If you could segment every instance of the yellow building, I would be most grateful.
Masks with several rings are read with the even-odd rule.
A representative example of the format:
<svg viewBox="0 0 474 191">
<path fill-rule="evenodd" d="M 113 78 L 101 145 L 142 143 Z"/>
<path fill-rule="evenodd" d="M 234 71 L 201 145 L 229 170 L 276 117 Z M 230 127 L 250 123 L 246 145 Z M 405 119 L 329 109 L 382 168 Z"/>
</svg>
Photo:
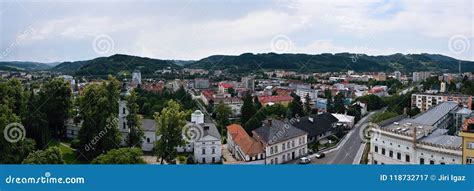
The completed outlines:
<svg viewBox="0 0 474 191">
<path fill-rule="evenodd" d="M 465 120 L 464 125 L 463 123 L 463 128 L 459 135 L 463 138 L 462 146 L 463 150 L 462 154 L 463 160 L 463 164 L 474 164 L 474 117 Z"/>
</svg>

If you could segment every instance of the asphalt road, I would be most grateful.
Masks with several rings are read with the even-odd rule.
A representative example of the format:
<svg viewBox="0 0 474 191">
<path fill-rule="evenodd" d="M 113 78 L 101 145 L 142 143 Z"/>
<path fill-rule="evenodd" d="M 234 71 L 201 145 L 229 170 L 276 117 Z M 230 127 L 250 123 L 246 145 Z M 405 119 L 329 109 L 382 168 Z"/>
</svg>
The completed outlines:
<svg viewBox="0 0 474 191">
<path fill-rule="evenodd" d="M 354 127 L 350 132 L 350 134 L 346 142 L 341 145 L 339 149 L 334 150 L 327 153 L 325 157 L 321 159 L 311 158 L 313 164 L 352 164 L 362 143 L 363 143 L 359 133 L 363 125 L 369 122 L 369 120 L 372 115 L 381 110 L 371 112 L 360 120 Z"/>
</svg>

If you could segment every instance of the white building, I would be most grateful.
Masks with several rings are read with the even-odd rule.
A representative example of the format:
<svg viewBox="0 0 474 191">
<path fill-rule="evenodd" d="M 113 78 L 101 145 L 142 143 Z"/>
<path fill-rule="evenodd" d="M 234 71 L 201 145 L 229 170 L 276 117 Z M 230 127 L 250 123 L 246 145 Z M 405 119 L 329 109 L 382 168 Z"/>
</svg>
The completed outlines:
<svg viewBox="0 0 474 191">
<path fill-rule="evenodd" d="M 349 129 L 353 127 L 355 122 L 355 117 L 353 116 L 348 115 L 344 114 L 332 113 L 332 114 L 338 121 L 338 125 L 342 125 Z"/>
<path fill-rule="evenodd" d="M 372 135 L 371 142 L 371 146 L 369 154 L 369 163 L 374 164 L 461 164 L 462 160 L 462 137 L 447 135 L 448 129 L 453 123 L 451 112 L 457 108 L 457 104 L 452 102 L 444 102 L 426 112 L 420 114 L 413 118 L 394 119 L 383 122 L 379 126 L 371 129 Z"/>
<path fill-rule="evenodd" d="M 241 85 L 242 87 L 247 89 L 251 91 L 249 92 L 254 92 L 255 90 L 255 78 L 251 76 L 247 76 L 249 77 L 242 77 L 241 82 L 242 84 Z"/>
<path fill-rule="evenodd" d="M 414 108 L 416 107 L 420 109 L 420 111 L 425 111 L 442 102 L 451 101 L 457 102 L 466 108 L 471 109 L 472 101 L 472 96 L 468 95 L 454 94 L 440 94 L 422 93 L 418 93 L 416 94 L 412 94 L 411 101 L 411 107 Z"/>
<path fill-rule="evenodd" d="M 200 134 L 199 138 L 192 143 L 194 152 L 194 156 L 195 162 L 204 164 L 217 163 L 221 161 L 222 156 L 221 147 L 222 147 L 220 134 L 217 129 L 215 125 L 211 123 L 200 123 L 204 121 L 204 114 L 200 110 L 196 110 L 192 115 L 192 119 L 191 123 L 194 124 L 194 127 L 197 127 Z"/>
<path fill-rule="evenodd" d="M 296 94 L 300 97 L 303 103 L 304 103 L 308 100 L 305 99 L 307 94 L 311 100 L 309 100 L 311 104 L 312 102 L 312 101 L 317 99 L 318 97 L 318 90 L 305 88 L 297 88 L 296 90 Z"/>
<path fill-rule="evenodd" d="M 295 127 L 288 123 L 278 120 L 268 120 L 259 128 L 252 131 L 254 138 L 262 143 L 264 150 L 266 158 L 265 159 L 265 164 L 281 164 L 307 155 L 307 137 L 308 133 Z"/>
<path fill-rule="evenodd" d="M 123 146 L 125 146 L 127 142 L 130 133 L 130 129 L 127 124 L 127 117 L 129 113 L 127 106 L 127 101 L 123 100 L 119 100 L 121 101 L 118 101 L 119 105 L 118 124 L 119 131 L 121 134 L 121 139 L 122 137 L 121 144 Z"/>
<path fill-rule="evenodd" d="M 141 72 L 137 70 L 135 70 L 132 74 L 132 84 L 140 86 L 142 84 L 141 77 Z"/>
<path fill-rule="evenodd" d="M 394 74 L 395 79 L 399 80 L 400 82 L 401 80 L 401 72 L 399 71 L 395 71 Z"/>
</svg>

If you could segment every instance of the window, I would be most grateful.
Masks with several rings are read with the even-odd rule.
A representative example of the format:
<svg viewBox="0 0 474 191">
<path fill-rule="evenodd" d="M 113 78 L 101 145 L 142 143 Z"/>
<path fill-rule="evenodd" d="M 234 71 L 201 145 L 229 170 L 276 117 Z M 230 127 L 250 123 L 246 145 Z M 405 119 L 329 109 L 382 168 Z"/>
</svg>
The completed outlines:
<svg viewBox="0 0 474 191">
<path fill-rule="evenodd" d="M 271 159 L 270 164 L 273 164 L 274 160 L 273 162 L 273 159 Z"/>
<path fill-rule="evenodd" d="M 474 142 L 467 142 L 467 149 L 474 149 Z"/>
<path fill-rule="evenodd" d="M 282 161 L 286 161 L 286 155 L 283 155 L 282 157 Z"/>
<path fill-rule="evenodd" d="M 374 146 L 374 150 L 377 154 L 378 152 L 378 146 Z"/>
<path fill-rule="evenodd" d="M 378 163 L 377 160 L 374 160 L 374 164 L 377 164 Z"/>
<path fill-rule="evenodd" d="M 286 150 L 285 149 L 285 143 L 283 143 L 282 146 L 282 151 Z"/>
<path fill-rule="evenodd" d="M 422 164 L 424 164 L 424 158 L 420 158 L 420 159 L 419 163 Z"/>
<path fill-rule="evenodd" d="M 123 129 L 127 128 L 126 127 L 126 123 L 124 121 L 123 123 Z"/>
<path fill-rule="evenodd" d="M 391 149 L 389 152 L 389 157 L 393 157 L 393 151 Z"/>
<path fill-rule="evenodd" d="M 397 152 L 397 159 L 400 160 L 401 160 L 401 153 L 399 152 Z"/>
<path fill-rule="evenodd" d="M 445 165 L 445 162 L 440 162 L 441 165 Z"/>
<path fill-rule="evenodd" d="M 382 148 L 382 155 L 385 155 L 385 148 Z"/>
<path fill-rule="evenodd" d="M 212 163 L 215 163 L 215 157 L 212 157 Z"/>
<path fill-rule="evenodd" d="M 202 163 L 206 163 L 206 162 L 205 158 L 202 158 Z"/>
<path fill-rule="evenodd" d="M 474 164 L 474 158 L 470 157 L 466 158 L 466 164 Z"/>
<path fill-rule="evenodd" d="M 275 146 L 275 153 L 278 153 L 278 146 Z"/>
<path fill-rule="evenodd" d="M 295 147 L 295 141 L 293 139 L 292 143 L 292 147 Z"/>
<path fill-rule="evenodd" d="M 203 155 L 206 154 L 205 149 L 204 147 L 202 150 L 202 153 Z"/>
<path fill-rule="evenodd" d="M 303 154 L 305 154 L 305 148 L 302 149 Z"/>
<path fill-rule="evenodd" d="M 290 149 L 290 142 L 287 142 L 287 148 Z"/>
<path fill-rule="evenodd" d="M 215 154 L 215 148 L 212 148 L 212 154 Z"/>
<path fill-rule="evenodd" d="M 275 158 L 275 163 L 278 164 L 278 158 Z"/>
<path fill-rule="evenodd" d="M 430 164 L 432 165 L 436 163 L 435 162 L 434 160 L 430 160 Z"/>
<path fill-rule="evenodd" d="M 125 114 L 126 113 L 126 109 L 124 108 L 122 108 L 122 113 Z"/>
<path fill-rule="evenodd" d="M 270 147 L 270 154 L 273 154 L 273 147 Z"/>
<path fill-rule="evenodd" d="M 147 138 L 147 143 L 150 143 L 150 138 Z"/>
<path fill-rule="evenodd" d="M 406 160 L 406 162 L 410 162 L 410 155 L 407 154 L 405 158 Z"/>
</svg>

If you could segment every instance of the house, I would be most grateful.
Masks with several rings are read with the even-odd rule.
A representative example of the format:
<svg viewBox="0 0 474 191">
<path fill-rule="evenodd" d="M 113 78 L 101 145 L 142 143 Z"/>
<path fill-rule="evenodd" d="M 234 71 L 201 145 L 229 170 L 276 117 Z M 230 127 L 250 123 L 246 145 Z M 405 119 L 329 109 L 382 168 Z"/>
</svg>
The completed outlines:
<svg viewBox="0 0 474 191">
<path fill-rule="evenodd" d="M 66 137 L 72 139 L 73 139 L 77 138 L 80 130 L 82 126 L 82 121 L 76 124 L 72 118 L 71 119 L 67 119 L 65 123 L 66 129 Z"/>
<path fill-rule="evenodd" d="M 229 93 L 229 89 L 233 88 L 233 85 L 229 83 L 221 82 L 218 84 L 219 94 L 227 94 Z"/>
<path fill-rule="evenodd" d="M 221 137 L 215 125 L 211 123 L 204 123 L 197 126 L 201 128 L 202 135 L 199 139 L 194 142 L 194 158 L 196 163 L 208 164 L 213 163 L 217 163 L 221 161 L 222 154 L 221 151 Z"/>
<path fill-rule="evenodd" d="M 236 124 L 232 124 L 227 127 L 227 147 L 232 156 L 238 160 L 247 162 L 260 160 L 260 161 L 264 162 L 265 156 L 265 152 L 264 152 L 262 143 L 247 134 L 247 132 L 240 125 Z"/>
<path fill-rule="evenodd" d="M 292 123 L 293 126 L 308 133 L 307 138 L 309 143 L 316 141 L 319 141 L 329 136 L 334 134 L 334 131 L 338 121 L 338 119 L 331 114 L 329 113 L 323 113 L 321 114 L 315 115 L 311 115 L 299 118 L 297 121 Z"/>
<path fill-rule="evenodd" d="M 262 106 L 264 106 L 276 104 L 280 104 L 286 106 L 293 100 L 293 97 L 291 96 L 259 96 L 258 99 Z"/>
<path fill-rule="evenodd" d="M 270 119 L 265 121 L 261 127 L 256 129 L 252 131 L 253 137 L 257 140 L 262 143 L 265 153 L 265 164 L 281 164 L 301 157 L 307 155 L 307 137 L 308 133 L 295 127 L 287 122 L 279 120 Z"/>
<path fill-rule="evenodd" d="M 153 151 L 154 145 L 154 144 L 158 139 L 156 135 L 156 123 L 154 119 L 141 119 L 140 121 L 141 127 L 144 133 L 144 137 L 142 139 L 142 143 L 141 147 L 143 151 Z"/>
<path fill-rule="evenodd" d="M 345 128 L 351 129 L 354 125 L 355 121 L 355 117 L 350 115 L 342 114 L 333 113 L 332 115 L 338 120 L 338 125 L 342 125 L 346 127 Z"/>
</svg>

